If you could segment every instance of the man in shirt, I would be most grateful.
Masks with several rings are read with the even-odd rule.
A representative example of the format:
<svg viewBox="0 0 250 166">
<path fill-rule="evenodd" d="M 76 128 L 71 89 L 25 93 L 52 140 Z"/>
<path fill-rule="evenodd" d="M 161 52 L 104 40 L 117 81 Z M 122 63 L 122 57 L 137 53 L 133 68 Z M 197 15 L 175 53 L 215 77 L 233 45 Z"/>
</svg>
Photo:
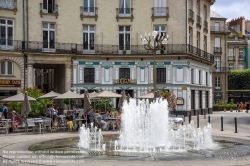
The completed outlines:
<svg viewBox="0 0 250 166">
<path fill-rule="evenodd" d="M 7 119 L 8 109 L 7 104 L 4 104 L 3 111 L 5 119 Z"/>
<path fill-rule="evenodd" d="M 105 130 L 107 130 L 108 123 L 106 122 L 108 118 L 109 119 L 110 118 L 109 111 L 105 111 L 107 112 L 103 115 L 102 116 L 101 122 L 103 125 L 102 129 Z"/>
</svg>

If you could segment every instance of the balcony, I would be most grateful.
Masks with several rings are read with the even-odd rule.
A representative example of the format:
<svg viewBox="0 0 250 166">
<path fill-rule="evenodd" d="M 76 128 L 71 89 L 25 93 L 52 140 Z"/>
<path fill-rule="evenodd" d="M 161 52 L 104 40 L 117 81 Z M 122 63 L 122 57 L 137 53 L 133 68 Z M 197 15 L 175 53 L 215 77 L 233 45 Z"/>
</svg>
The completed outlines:
<svg viewBox="0 0 250 166">
<path fill-rule="evenodd" d="M 95 18 L 95 21 L 97 21 L 98 15 L 98 8 L 96 7 L 85 7 L 81 6 L 80 9 L 80 17 L 82 21 L 84 17 L 85 18 Z"/>
<path fill-rule="evenodd" d="M 14 15 L 16 15 L 17 9 L 17 0 L 0 0 L 0 10 L 4 10 L 13 11 L 14 13 Z"/>
<path fill-rule="evenodd" d="M 189 22 L 190 20 L 193 24 L 194 20 L 194 13 L 190 8 L 188 12 L 188 16 Z"/>
<path fill-rule="evenodd" d="M 127 45 L 123 46 L 115 45 L 111 45 L 91 44 L 91 45 L 71 43 L 67 43 L 51 42 L 52 43 L 45 42 L 33 41 L 25 42 L 18 40 L 10 40 L 0 39 L 0 51 L 19 51 L 39 53 L 49 53 L 66 54 L 89 55 L 93 54 L 98 55 L 109 55 L 118 57 L 122 55 L 127 54 L 126 56 L 131 55 L 140 55 L 149 56 L 149 57 L 153 55 L 152 51 L 146 50 L 143 45 Z M 158 52 L 157 56 L 171 55 L 173 57 L 179 56 L 183 56 L 201 61 L 204 61 L 212 63 L 214 62 L 214 55 L 208 53 L 202 50 L 191 45 L 181 44 L 168 44 L 164 46 L 164 50 Z"/>
<path fill-rule="evenodd" d="M 245 61 L 244 56 L 243 55 L 239 55 L 239 59 L 237 60 L 241 61 Z"/>
<path fill-rule="evenodd" d="M 202 20 L 200 16 L 197 15 L 196 20 L 196 25 L 201 28 L 202 24 Z"/>
<path fill-rule="evenodd" d="M 222 53 L 222 47 L 214 47 L 214 53 Z"/>
<path fill-rule="evenodd" d="M 208 31 L 208 22 L 204 20 L 204 24 L 203 29 L 206 31 Z"/>
<path fill-rule="evenodd" d="M 230 33 L 228 29 L 226 27 L 216 26 L 211 26 L 210 28 L 210 32 L 213 34 L 229 34 Z"/>
<path fill-rule="evenodd" d="M 42 19 L 43 15 L 49 15 L 57 17 L 56 18 L 56 20 L 59 14 L 58 13 L 58 5 L 56 4 L 50 4 L 44 3 L 40 3 L 40 15 Z"/>
<path fill-rule="evenodd" d="M 228 61 L 235 61 L 235 56 L 228 56 Z"/>
<path fill-rule="evenodd" d="M 214 72 L 229 72 L 230 71 L 230 67 L 215 67 Z"/>
<path fill-rule="evenodd" d="M 115 79 L 113 80 L 113 84 L 122 84 L 120 85 L 129 84 L 137 84 L 137 79 L 122 78 L 121 78 L 119 79 Z"/>
<path fill-rule="evenodd" d="M 132 23 L 134 17 L 133 16 L 133 8 L 116 8 L 116 18 L 118 23 L 119 19 L 130 19 Z"/>
<path fill-rule="evenodd" d="M 216 84 L 214 88 L 216 90 L 220 90 L 221 88 L 221 84 Z"/>
<path fill-rule="evenodd" d="M 169 7 L 153 7 L 152 10 L 152 18 L 151 16 L 153 22 L 155 20 L 153 19 L 160 18 L 166 18 L 166 21 L 168 21 L 169 15 Z"/>
</svg>

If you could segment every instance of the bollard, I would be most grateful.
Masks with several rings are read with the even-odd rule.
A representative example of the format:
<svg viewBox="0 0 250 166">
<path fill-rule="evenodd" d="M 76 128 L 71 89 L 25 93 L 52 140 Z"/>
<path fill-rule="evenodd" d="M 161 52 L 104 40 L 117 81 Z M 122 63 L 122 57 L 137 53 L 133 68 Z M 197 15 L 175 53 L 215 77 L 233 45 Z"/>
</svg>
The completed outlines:
<svg viewBox="0 0 250 166">
<path fill-rule="evenodd" d="M 183 122 L 185 122 L 185 114 L 183 112 Z"/>
<path fill-rule="evenodd" d="M 191 112 L 189 115 L 189 125 L 191 121 Z"/>
<path fill-rule="evenodd" d="M 208 116 L 208 122 L 210 125 L 210 116 Z"/>
<path fill-rule="evenodd" d="M 223 117 L 221 115 L 221 131 L 223 131 Z"/>
<path fill-rule="evenodd" d="M 199 128 L 199 113 L 197 111 L 197 128 Z"/>
<path fill-rule="evenodd" d="M 204 109 L 204 119 L 206 119 L 206 111 Z"/>
<path fill-rule="evenodd" d="M 239 133 L 237 131 L 237 119 L 236 116 L 234 120 L 235 122 L 235 133 Z"/>
</svg>

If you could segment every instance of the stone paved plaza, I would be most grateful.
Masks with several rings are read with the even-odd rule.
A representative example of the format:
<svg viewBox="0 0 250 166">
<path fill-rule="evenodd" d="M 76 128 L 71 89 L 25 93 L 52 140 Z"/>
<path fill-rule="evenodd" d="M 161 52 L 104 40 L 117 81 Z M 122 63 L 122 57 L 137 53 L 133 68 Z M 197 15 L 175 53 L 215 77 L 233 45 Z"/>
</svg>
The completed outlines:
<svg viewBox="0 0 250 166">
<path fill-rule="evenodd" d="M 250 156 L 248 155 L 244 157 L 236 159 L 222 159 L 216 155 L 214 158 L 208 158 L 186 159 L 177 160 L 169 161 L 157 160 L 157 156 L 154 160 L 137 159 L 119 160 L 115 157 L 114 160 L 97 159 L 86 158 L 82 160 L 70 160 L 50 159 L 46 159 L 40 160 L 40 162 L 45 161 L 57 160 L 57 163 L 38 163 L 33 164 L 23 163 L 19 163 L 11 162 L 14 160 L 8 160 L 5 156 L 15 156 L 15 154 L 9 154 L 15 152 L 29 154 L 28 148 L 32 145 L 42 142 L 52 140 L 60 139 L 65 138 L 78 137 L 78 132 L 51 132 L 53 133 L 39 134 L 31 134 L 25 135 L 22 133 L 12 133 L 6 136 L 2 132 L 0 135 L 0 165 L 4 166 L 17 165 L 23 166 L 30 165 L 77 165 L 96 166 L 100 165 L 105 166 L 134 166 L 138 165 L 149 166 L 153 165 L 162 166 L 182 166 L 186 165 L 193 166 L 199 165 L 209 166 L 213 165 L 220 166 L 246 165 L 250 165 Z M 249 147 L 250 143 L 250 114 L 243 112 L 239 113 L 233 112 L 214 112 L 214 114 L 210 115 L 211 119 L 211 123 L 213 128 L 212 134 L 214 138 L 221 137 L 242 142 Z M 200 127 L 203 128 L 208 121 L 208 115 L 205 120 L 203 115 L 200 115 Z M 238 133 L 234 133 L 234 117 L 237 117 L 238 125 Z M 224 131 L 220 131 L 220 119 L 222 115 L 224 118 Z M 118 134 L 118 131 L 104 131 L 103 134 Z M 193 116 L 194 123 L 196 124 L 197 117 Z M 34 161 L 39 161 L 36 157 L 36 159 L 29 158 L 29 160 Z M 187 117 L 185 123 L 186 124 L 189 122 Z M 31 154 L 37 157 L 40 155 Z M 70 162 L 66 164 L 64 162 Z"/>
</svg>

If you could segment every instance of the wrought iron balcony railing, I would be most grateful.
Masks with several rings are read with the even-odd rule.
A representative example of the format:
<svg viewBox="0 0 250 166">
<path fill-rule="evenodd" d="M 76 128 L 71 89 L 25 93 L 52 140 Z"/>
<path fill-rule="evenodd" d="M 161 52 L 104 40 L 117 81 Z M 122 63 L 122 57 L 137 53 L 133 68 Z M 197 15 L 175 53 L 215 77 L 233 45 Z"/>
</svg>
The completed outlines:
<svg viewBox="0 0 250 166">
<path fill-rule="evenodd" d="M 10 40 L 0 39 L 0 50 L 7 51 L 19 51 L 44 53 L 53 53 L 72 54 L 76 54 L 80 55 L 85 54 L 85 55 L 89 54 L 108 55 L 115 55 L 119 56 L 121 54 L 144 55 L 152 55 L 153 52 L 145 49 L 143 45 L 126 45 L 122 47 L 118 45 L 107 45 L 91 44 L 91 45 L 71 43 L 48 42 L 44 42 L 34 41 L 25 42 L 18 40 Z M 191 45 L 181 44 L 167 44 L 162 51 L 157 52 L 157 55 L 184 55 L 188 54 L 190 56 L 200 58 L 206 60 L 210 62 L 214 62 L 214 57 L 213 55 Z"/>
<path fill-rule="evenodd" d="M 245 60 L 243 55 L 239 55 L 239 59 L 237 60 L 241 61 L 244 61 Z"/>
<path fill-rule="evenodd" d="M 218 26 L 211 26 L 210 29 L 211 33 L 229 33 L 229 31 L 226 27 Z"/>
<path fill-rule="evenodd" d="M 169 17 L 169 7 L 153 7 L 152 10 L 152 18 L 151 16 L 152 20 L 153 22 L 155 18 L 166 18 L 167 21 Z"/>
<path fill-rule="evenodd" d="M 43 15 L 52 15 L 56 17 L 57 18 L 59 14 L 58 13 L 58 5 L 56 4 L 40 3 L 40 16 L 43 17 Z"/>
<path fill-rule="evenodd" d="M 84 18 L 95 18 L 96 22 L 97 21 L 98 15 L 98 8 L 96 7 L 87 7 L 81 6 L 80 9 L 80 16 L 81 20 Z"/>
<path fill-rule="evenodd" d="M 201 17 L 197 15 L 196 20 L 196 22 L 197 26 L 201 27 L 202 25 L 202 21 Z"/>
<path fill-rule="evenodd" d="M 188 15 L 188 19 L 193 22 L 194 22 L 194 12 L 190 9 L 189 8 Z"/>
<path fill-rule="evenodd" d="M 7 10 L 14 11 L 14 14 L 16 14 L 17 10 L 17 0 L 0 0 L 0 10 Z"/>
<path fill-rule="evenodd" d="M 116 8 L 116 18 L 118 23 L 119 19 L 131 19 L 131 21 L 133 21 L 133 17 L 134 19 L 133 14 L 133 8 Z"/>
<path fill-rule="evenodd" d="M 215 67 L 214 70 L 214 72 L 229 72 L 231 68 L 229 67 Z"/>
<path fill-rule="evenodd" d="M 235 56 L 228 56 L 228 61 L 235 61 Z"/>
<path fill-rule="evenodd" d="M 222 53 L 222 47 L 214 47 L 214 53 Z"/>
</svg>

